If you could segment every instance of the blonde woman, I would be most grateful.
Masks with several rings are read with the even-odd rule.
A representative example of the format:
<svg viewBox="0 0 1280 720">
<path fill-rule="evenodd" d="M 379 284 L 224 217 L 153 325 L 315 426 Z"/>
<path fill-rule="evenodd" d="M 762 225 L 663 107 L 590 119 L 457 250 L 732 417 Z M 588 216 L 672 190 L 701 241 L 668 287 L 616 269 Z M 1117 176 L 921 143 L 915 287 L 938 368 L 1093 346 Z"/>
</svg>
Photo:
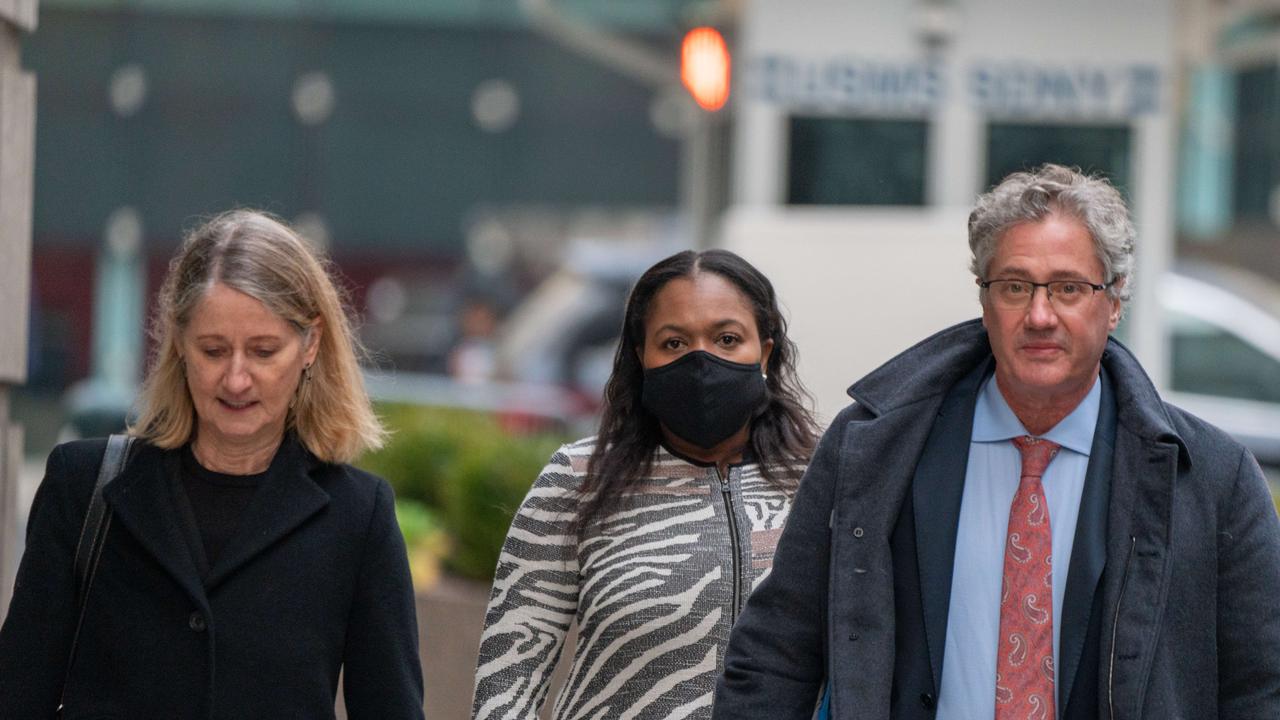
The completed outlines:
<svg viewBox="0 0 1280 720">
<path fill-rule="evenodd" d="M 55 447 L 31 511 L 26 548 L 7 620 L 0 632 L 0 718 L 27 718 L 72 718 L 332 718 L 340 669 L 350 718 L 422 718 L 422 688 L 413 593 L 389 485 L 344 463 L 382 442 L 383 432 L 363 390 L 354 336 L 323 260 L 285 224 L 258 212 L 233 211 L 217 217 L 191 233 L 171 265 L 160 294 L 155 328 L 156 356 L 143 388 L 131 457 L 102 493 L 110 521 L 83 603 L 78 599 L 73 560 L 106 443 L 99 438 Z"/>
</svg>

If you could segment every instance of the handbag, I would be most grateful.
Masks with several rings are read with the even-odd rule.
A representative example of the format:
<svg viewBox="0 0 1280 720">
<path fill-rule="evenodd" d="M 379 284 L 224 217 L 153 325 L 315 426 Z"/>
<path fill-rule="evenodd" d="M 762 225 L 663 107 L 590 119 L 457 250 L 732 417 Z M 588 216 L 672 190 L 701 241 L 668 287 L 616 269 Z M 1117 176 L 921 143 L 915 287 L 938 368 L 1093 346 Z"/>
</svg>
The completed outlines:
<svg viewBox="0 0 1280 720">
<path fill-rule="evenodd" d="M 111 525 L 111 514 L 107 512 L 103 491 L 104 486 L 122 471 L 134 442 L 134 437 L 121 434 L 112 434 L 109 438 L 80 534 L 75 556 L 74 566 L 79 613 L 67 663 L 67 667 L 63 685 L 63 694 L 57 709 L 58 717 L 62 713 L 66 684 L 75 656 L 89 591 L 106 536 Z"/>
</svg>

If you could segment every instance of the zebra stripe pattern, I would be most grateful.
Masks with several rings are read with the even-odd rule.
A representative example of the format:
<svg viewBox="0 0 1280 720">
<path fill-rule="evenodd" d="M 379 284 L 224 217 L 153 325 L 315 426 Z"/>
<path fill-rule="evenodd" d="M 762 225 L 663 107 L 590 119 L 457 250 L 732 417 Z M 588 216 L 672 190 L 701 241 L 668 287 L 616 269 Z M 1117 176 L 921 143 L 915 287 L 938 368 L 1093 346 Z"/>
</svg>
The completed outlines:
<svg viewBox="0 0 1280 720">
<path fill-rule="evenodd" d="M 790 504 L 788 495 L 763 479 L 756 464 L 733 465 L 723 485 L 716 468 L 695 465 L 658 448 L 650 476 L 612 512 L 578 538 L 572 529 L 593 438 L 560 447 L 538 478 L 512 522 L 495 574 L 478 661 L 473 717 L 479 720 L 533 720 L 546 699 L 549 681 L 571 623 L 578 624 L 578 640 L 567 682 L 555 702 L 553 716 L 557 720 L 709 718 L 713 692 L 732 621 L 752 588 L 766 576 Z M 788 467 L 786 475 L 797 482 L 804 467 Z"/>
</svg>

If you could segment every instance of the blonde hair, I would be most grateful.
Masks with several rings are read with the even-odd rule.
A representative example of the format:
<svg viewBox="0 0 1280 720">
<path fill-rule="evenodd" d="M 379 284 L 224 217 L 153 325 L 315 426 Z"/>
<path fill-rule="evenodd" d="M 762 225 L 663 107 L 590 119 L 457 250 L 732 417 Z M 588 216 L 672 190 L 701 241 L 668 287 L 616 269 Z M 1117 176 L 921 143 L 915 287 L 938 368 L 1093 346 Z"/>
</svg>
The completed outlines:
<svg viewBox="0 0 1280 720">
<path fill-rule="evenodd" d="M 195 410 L 187 385 L 178 343 L 195 307 L 215 282 L 253 297 L 297 329 L 305 341 L 316 326 L 320 326 L 319 348 L 307 381 L 300 381 L 296 400 L 286 419 L 286 425 L 315 456 L 327 462 L 349 462 L 365 450 L 381 447 L 386 434 L 369 401 L 358 361 L 364 350 L 354 334 L 340 292 L 329 274 L 327 260 L 280 220 L 260 211 L 234 210 L 220 214 L 188 234 L 179 253 L 172 260 L 159 294 L 151 333 L 157 349 L 140 393 L 138 417 L 129 431 L 162 448 L 176 448 L 190 441 L 195 430 Z"/>
</svg>

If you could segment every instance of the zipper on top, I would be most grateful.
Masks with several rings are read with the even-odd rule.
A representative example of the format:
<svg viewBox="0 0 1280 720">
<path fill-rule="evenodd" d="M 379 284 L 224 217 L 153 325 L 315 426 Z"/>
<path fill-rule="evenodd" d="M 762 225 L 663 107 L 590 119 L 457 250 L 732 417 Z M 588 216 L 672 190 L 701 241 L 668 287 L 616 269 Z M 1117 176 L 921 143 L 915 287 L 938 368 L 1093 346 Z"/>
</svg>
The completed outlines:
<svg viewBox="0 0 1280 720">
<path fill-rule="evenodd" d="M 730 616 L 730 625 L 734 624 L 740 609 L 742 593 L 741 587 L 742 583 L 741 552 L 736 514 L 733 507 L 730 480 L 733 470 L 732 466 L 728 470 L 728 474 L 722 473 L 717 465 L 715 471 L 720 484 L 721 492 L 729 528 L 732 559 L 732 604 Z"/>
</svg>

